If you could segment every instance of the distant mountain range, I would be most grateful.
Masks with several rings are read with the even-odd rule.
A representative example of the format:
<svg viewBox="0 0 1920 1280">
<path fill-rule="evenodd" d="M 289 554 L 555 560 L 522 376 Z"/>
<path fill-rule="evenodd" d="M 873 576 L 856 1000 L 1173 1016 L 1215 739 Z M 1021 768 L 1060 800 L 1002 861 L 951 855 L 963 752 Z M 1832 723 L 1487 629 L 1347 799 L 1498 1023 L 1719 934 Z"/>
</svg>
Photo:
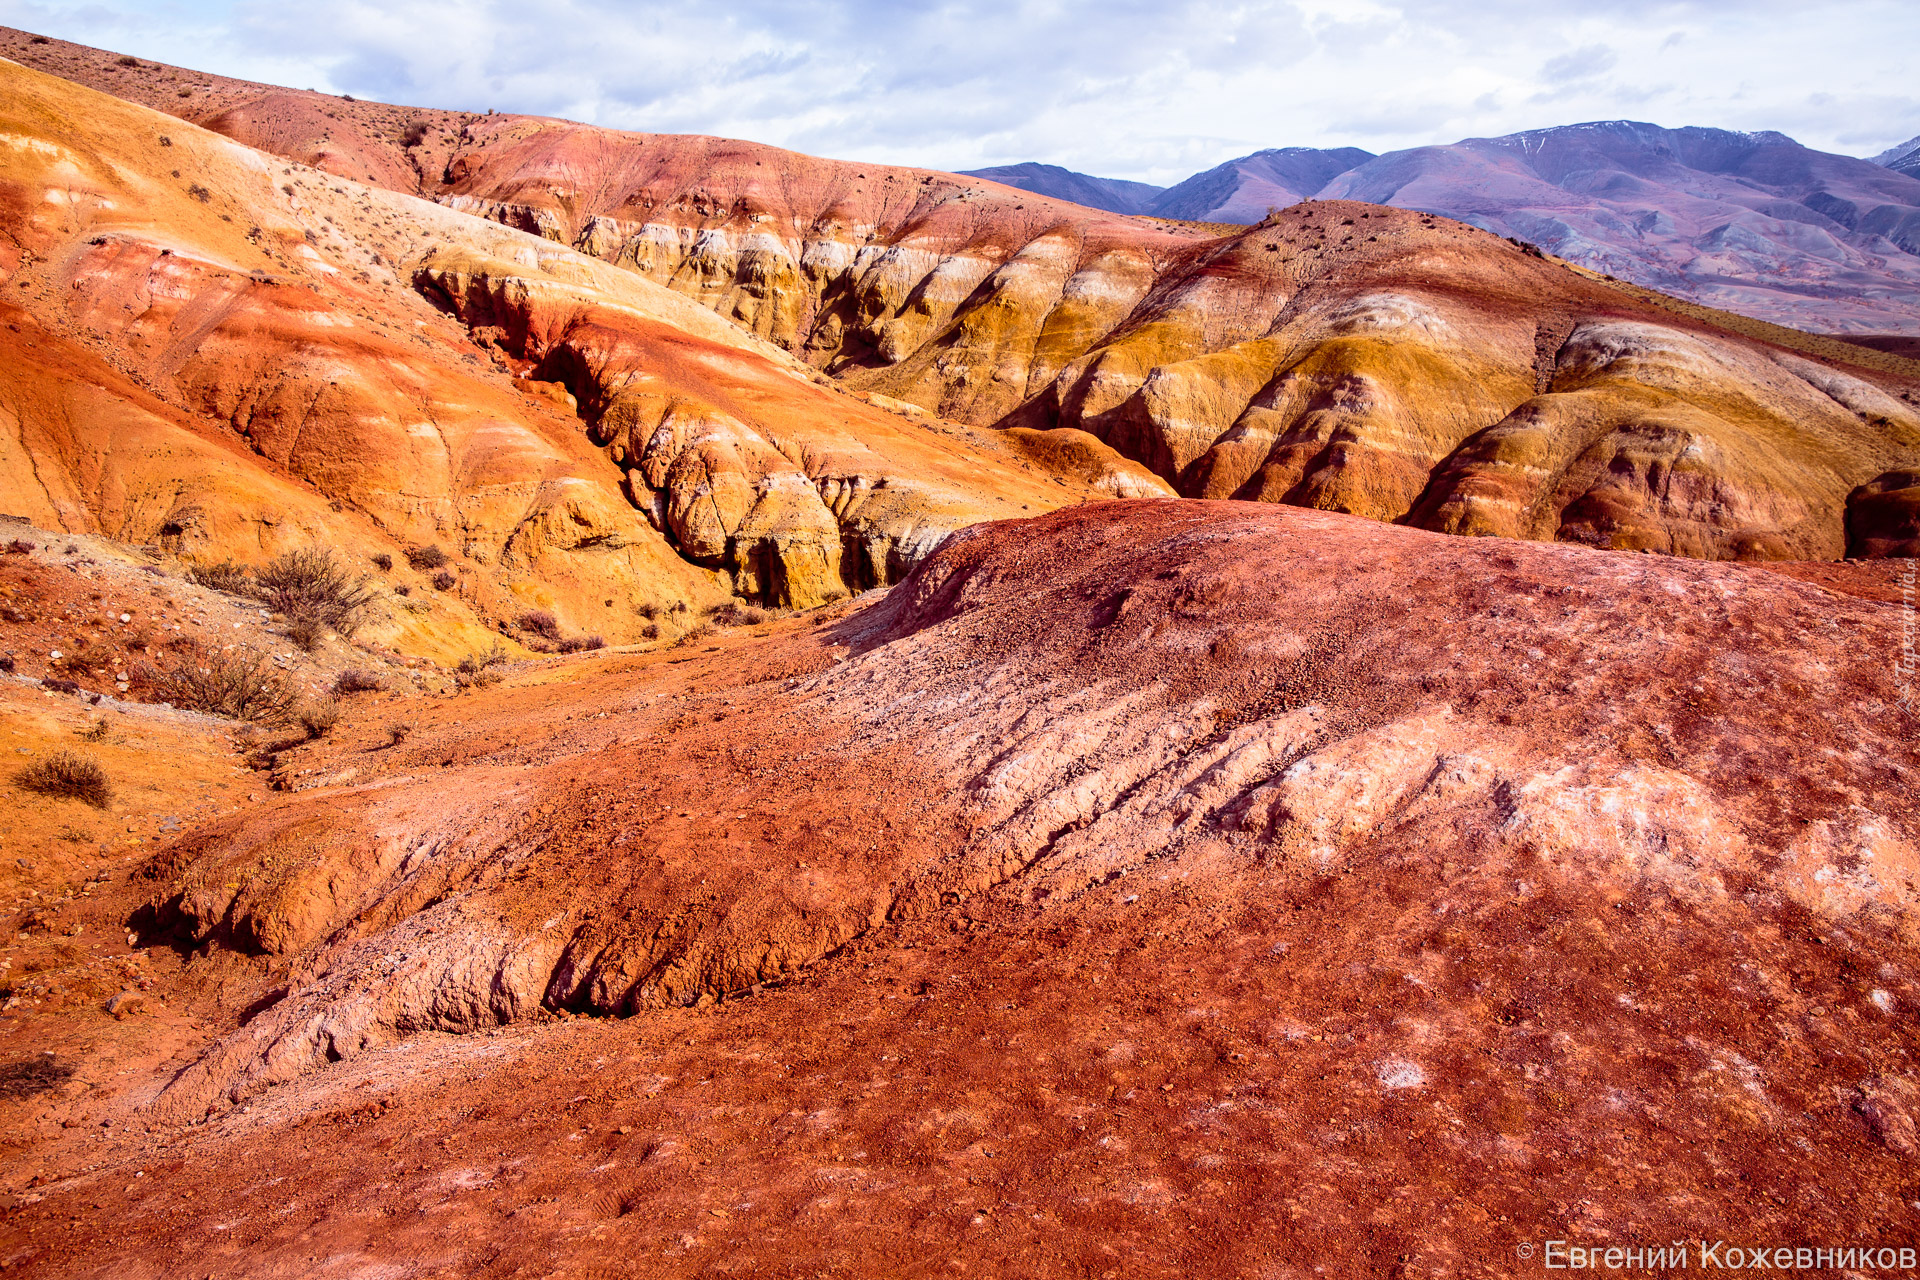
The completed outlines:
<svg viewBox="0 0 1920 1280">
<path fill-rule="evenodd" d="M 1355 199 L 1444 214 L 1531 243 L 1589 268 L 1718 307 L 1801 328 L 1838 332 L 1920 334 L 1920 137 L 1869 160 L 1816 151 L 1776 132 L 1748 133 L 1609 120 L 1375 155 L 1359 149 L 1280 148 L 1240 157 L 1165 189 L 1090 177 L 1052 166 L 1022 165 L 975 172 L 978 177 L 1111 211 L 1206 222 L 1257 223 L 1269 209 L 1308 199 Z"/>
<path fill-rule="evenodd" d="M 1917 136 L 1873 158 L 1874 163 L 1920 178 L 1920 136 Z"/>
</svg>

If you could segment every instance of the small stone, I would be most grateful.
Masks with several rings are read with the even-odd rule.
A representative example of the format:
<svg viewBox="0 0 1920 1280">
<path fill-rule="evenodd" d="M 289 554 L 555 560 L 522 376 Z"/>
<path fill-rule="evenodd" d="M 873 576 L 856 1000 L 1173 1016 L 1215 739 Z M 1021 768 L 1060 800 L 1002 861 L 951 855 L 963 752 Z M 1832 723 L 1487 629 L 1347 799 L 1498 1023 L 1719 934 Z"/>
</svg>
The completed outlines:
<svg viewBox="0 0 1920 1280">
<path fill-rule="evenodd" d="M 147 1011 L 148 1003 L 145 994 L 137 990 L 129 988 L 119 992 L 108 1001 L 104 1010 L 119 1021 L 129 1016 Z"/>
</svg>

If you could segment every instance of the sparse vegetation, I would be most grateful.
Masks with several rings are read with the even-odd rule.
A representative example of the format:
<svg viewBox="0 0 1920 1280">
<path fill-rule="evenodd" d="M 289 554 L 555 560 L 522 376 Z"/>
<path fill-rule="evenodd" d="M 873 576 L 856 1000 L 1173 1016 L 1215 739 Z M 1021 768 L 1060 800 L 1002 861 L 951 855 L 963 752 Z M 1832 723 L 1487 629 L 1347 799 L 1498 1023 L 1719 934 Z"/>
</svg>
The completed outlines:
<svg viewBox="0 0 1920 1280">
<path fill-rule="evenodd" d="M 35 544 L 21 539 L 13 539 L 5 547 L 6 554 L 18 555 L 31 553 L 35 548 Z"/>
<path fill-rule="evenodd" d="M 122 55 L 116 61 L 116 65 L 125 68 L 139 68 L 141 64 L 138 59 L 130 55 Z"/>
<path fill-rule="evenodd" d="M 658 624 L 649 622 L 642 628 L 640 633 L 643 639 L 650 641 L 658 639 L 662 632 Z"/>
<path fill-rule="evenodd" d="M 392 570 L 394 562 L 390 554 L 382 552 L 372 556 L 371 561 L 377 569 L 384 573 Z"/>
<path fill-rule="evenodd" d="M 456 575 L 450 571 L 442 570 L 434 575 L 431 581 L 435 589 L 444 592 L 452 589 L 457 581 Z"/>
<path fill-rule="evenodd" d="M 597 634 L 588 636 L 566 637 L 557 642 L 557 650 L 564 655 L 577 652 L 597 650 L 605 647 L 605 639 Z"/>
<path fill-rule="evenodd" d="M 333 694 L 340 696 L 347 696 L 357 693 L 378 691 L 384 688 L 383 682 L 378 675 L 363 668 L 354 667 L 344 670 L 336 677 L 333 687 Z"/>
<path fill-rule="evenodd" d="M 737 601 L 730 601 L 710 607 L 706 611 L 709 618 L 718 626 L 760 625 L 766 621 L 768 615 L 760 608 Z"/>
<path fill-rule="evenodd" d="M 297 621 L 305 619 L 322 628 L 328 628 L 347 638 L 358 628 L 362 612 L 377 596 L 366 577 L 353 577 L 328 548 L 305 548 L 283 553 L 256 574 L 257 594 L 272 607 Z"/>
<path fill-rule="evenodd" d="M 455 682 L 463 687 L 483 687 L 500 681 L 503 677 L 492 668 L 507 661 L 507 656 L 502 648 L 496 643 L 486 654 L 471 654 L 464 656 L 455 668 Z"/>
<path fill-rule="evenodd" d="M 310 740 L 322 738 L 336 726 L 342 715 L 340 704 L 333 697 L 323 697 L 301 705 L 295 712 L 295 718 Z"/>
<path fill-rule="evenodd" d="M 441 568 L 449 562 L 450 556 L 437 544 L 430 544 L 410 549 L 405 554 L 410 566 L 415 570 L 423 571 Z"/>
<path fill-rule="evenodd" d="M 31 1097 L 57 1088 L 74 1075 L 74 1066 L 56 1062 L 52 1056 L 43 1056 L 0 1064 L 0 1097 L 17 1099 Z M 38 41 L 45 42 L 44 38 L 36 37 Z"/>
<path fill-rule="evenodd" d="M 192 198 L 202 203 L 210 202 L 212 192 L 206 187 L 198 183 L 191 183 L 187 189 L 187 194 Z"/>
<path fill-rule="evenodd" d="M 250 569 L 229 560 L 218 564 L 189 566 L 188 580 L 198 585 L 233 596 L 253 596 L 255 585 Z"/>
<path fill-rule="evenodd" d="M 516 625 L 520 630 L 550 641 L 559 641 L 562 637 L 562 630 L 556 617 L 550 612 L 543 610 L 529 610 L 520 614 L 516 620 Z"/>
<path fill-rule="evenodd" d="M 103 768 L 92 756 L 62 750 L 29 765 L 16 773 L 16 782 L 24 788 L 42 794 L 79 800 L 98 809 L 106 809 L 111 801 L 111 785 Z"/>
<path fill-rule="evenodd" d="M 291 619 L 287 628 L 287 636 L 300 650 L 311 653 L 318 648 L 326 633 L 326 628 L 319 620 L 311 616 L 302 614 Z"/>
<path fill-rule="evenodd" d="M 154 699 L 203 713 L 252 722 L 280 722 L 286 719 L 294 703 L 294 695 L 282 678 L 259 656 L 248 651 L 224 652 L 188 641 L 169 665 L 137 664 L 130 678 Z"/>
<path fill-rule="evenodd" d="M 717 629 L 710 623 L 704 621 L 697 624 L 682 634 L 675 643 L 676 647 L 684 646 L 707 639 L 717 634 Z"/>
<path fill-rule="evenodd" d="M 412 733 L 414 727 L 410 721 L 395 721 L 389 723 L 386 728 L 389 739 L 389 747 L 396 747 L 404 743 Z"/>
<path fill-rule="evenodd" d="M 660 610 L 659 606 L 650 600 L 635 607 L 638 615 L 651 621 L 659 616 Z"/>
<path fill-rule="evenodd" d="M 84 740 L 90 742 L 97 742 L 102 741 L 107 737 L 109 730 L 108 722 L 103 719 L 92 722 L 87 729 L 78 735 Z"/>
</svg>

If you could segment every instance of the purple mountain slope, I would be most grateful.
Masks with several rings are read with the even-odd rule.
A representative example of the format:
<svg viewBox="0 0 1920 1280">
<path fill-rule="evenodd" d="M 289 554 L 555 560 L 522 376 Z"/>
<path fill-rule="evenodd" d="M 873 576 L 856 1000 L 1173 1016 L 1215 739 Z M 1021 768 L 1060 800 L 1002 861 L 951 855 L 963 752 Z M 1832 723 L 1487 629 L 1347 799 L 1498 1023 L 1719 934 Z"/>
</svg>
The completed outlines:
<svg viewBox="0 0 1920 1280">
<path fill-rule="evenodd" d="M 1920 178 L 1920 136 L 1916 136 L 1873 158 L 1873 163 Z"/>
<path fill-rule="evenodd" d="M 1200 221 L 1251 223 L 1259 221 L 1272 208 L 1288 206 L 1312 195 L 1338 175 L 1374 158 L 1373 153 L 1356 148 L 1320 149 L 1292 147 L 1260 151 L 1195 175 L 1163 192 L 1152 203 L 1147 211 L 1163 217 Z"/>
<path fill-rule="evenodd" d="M 1051 165 L 1030 162 L 962 172 L 967 176 L 978 177 L 1038 194 L 1116 213 L 1139 214 L 1147 212 L 1153 201 L 1165 189 L 1148 183 L 1095 177 Z"/>
</svg>

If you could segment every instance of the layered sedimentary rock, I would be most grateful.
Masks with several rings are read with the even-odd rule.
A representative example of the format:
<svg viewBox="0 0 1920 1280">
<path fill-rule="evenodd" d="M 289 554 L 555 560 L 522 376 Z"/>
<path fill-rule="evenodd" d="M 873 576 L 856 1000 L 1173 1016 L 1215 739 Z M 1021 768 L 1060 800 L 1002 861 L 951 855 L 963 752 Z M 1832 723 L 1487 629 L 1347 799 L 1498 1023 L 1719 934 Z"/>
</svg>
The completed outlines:
<svg viewBox="0 0 1920 1280">
<path fill-rule="evenodd" d="M 125 103 L 7 63 L 0 178 L 8 198 L 6 386 L 8 509 L 47 525 L 99 531 L 211 559 L 257 559 L 295 545 L 323 543 L 370 556 L 435 542 L 465 558 L 458 605 L 499 621 L 526 605 L 558 609 L 569 626 L 626 639 L 647 625 L 631 605 L 708 604 L 731 590 L 783 604 L 808 604 L 896 578 L 956 526 L 1112 491 L 1072 477 L 1064 489 L 996 439 L 875 407 L 834 390 L 800 362 L 670 291 L 557 245 L 422 201 L 295 166 Z"/>
<path fill-rule="evenodd" d="M 436 200 L 628 269 L 794 354 L 846 387 L 974 425 L 1086 431 L 1187 496 L 1272 500 L 1464 533 L 1490 533 L 1718 558 L 1835 557 L 1906 545 L 1874 522 L 1893 507 L 1849 496 L 1920 461 L 1920 363 L 1662 299 L 1441 217 L 1344 201 L 1307 202 L 1243 231 L 1115 216 L 954 174 L 834 162 L 722 139 L 623 133 L 539 118 L 420 113 L 409 126 L 404 109 L 216 81 L 176 106 L 259 142 L 307 154 L 267 124 L 321 114 L 341 168 L 377 174 L 397 156 L 426 157 L 413 187 Z M 761 581 L 748 556 L 716 549 L 756 506 L 742 490 L 696 534 L 687 503 L 666 502 L 662 526 L 694 538 L 703 561 Z M 694 407 L 706 455 L 739 431 Z M 72 73 L 125 81 L 109 64 L 67 48 Z M 729 446 L 732 466 L 754 475 L 772 458 Z M 667 410 L 639 411 L 650 432 Z"/>
</svg>

